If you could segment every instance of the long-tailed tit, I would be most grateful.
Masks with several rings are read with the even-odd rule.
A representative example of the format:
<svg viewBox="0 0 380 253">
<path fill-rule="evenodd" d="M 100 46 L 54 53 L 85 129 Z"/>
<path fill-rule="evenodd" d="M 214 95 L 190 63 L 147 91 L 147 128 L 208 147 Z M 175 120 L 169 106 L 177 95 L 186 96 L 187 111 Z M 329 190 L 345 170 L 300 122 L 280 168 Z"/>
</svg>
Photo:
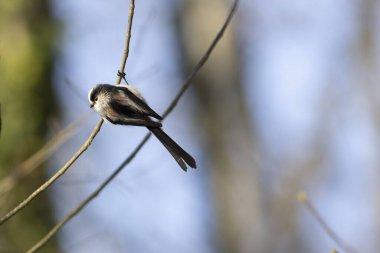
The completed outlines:
<svg viewBox="0 0 380 253">
<path fill-rule="evenodd" d="M 196 163 L 193 157 L 184 150 L 161 129 L 162 125 L 160 122 L 152 120 L 151 117 L 162 121 L 162 117 L 149 107 L 142 96 L 136 89 L 129 85 L 123 86 L 117 86 L 106 84 L 99 84 L 89 91 L 88 98 L 91 108 L 98 112 L 103 119 L 113 124 L 140 126 L 145 126 L 152 132 L 171 154 L 183 170 L 187 170 L 186 162 L 191 168 L 196 168 Z"/>
</svg>

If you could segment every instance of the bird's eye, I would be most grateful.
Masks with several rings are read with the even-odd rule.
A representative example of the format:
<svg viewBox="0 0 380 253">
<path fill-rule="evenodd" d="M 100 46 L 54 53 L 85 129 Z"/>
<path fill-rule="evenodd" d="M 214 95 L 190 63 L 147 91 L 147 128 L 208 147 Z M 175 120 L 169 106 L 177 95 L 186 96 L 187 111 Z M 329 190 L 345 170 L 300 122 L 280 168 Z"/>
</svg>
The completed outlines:
<svg viewBox="0 0 380 253">
<path fill-rule="evenodd" d="M 95 100 L 95 102 L 99 99 L 96 97 Z"/>
</svg>

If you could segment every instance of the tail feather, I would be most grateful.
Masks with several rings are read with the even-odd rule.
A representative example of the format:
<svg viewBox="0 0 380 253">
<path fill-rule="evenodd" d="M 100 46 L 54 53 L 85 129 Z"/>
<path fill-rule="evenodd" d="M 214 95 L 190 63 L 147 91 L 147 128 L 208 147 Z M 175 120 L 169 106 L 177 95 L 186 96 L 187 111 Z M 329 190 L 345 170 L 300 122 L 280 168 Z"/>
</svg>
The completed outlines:
<svg viewBox="0 0 380 253">
<path fill-rule="evenodd" d="M 196 168 L 196 163 L 193 157 L 190 155 L 184 150 L 172 139 L 160 128 L 156 127 L 148 127 L 148 128 L 157 138 L 166 148 L 173 157 L 184 171 L 188 170 L 187 169 L 185 162 L 192 168 Z"/>
</svg>

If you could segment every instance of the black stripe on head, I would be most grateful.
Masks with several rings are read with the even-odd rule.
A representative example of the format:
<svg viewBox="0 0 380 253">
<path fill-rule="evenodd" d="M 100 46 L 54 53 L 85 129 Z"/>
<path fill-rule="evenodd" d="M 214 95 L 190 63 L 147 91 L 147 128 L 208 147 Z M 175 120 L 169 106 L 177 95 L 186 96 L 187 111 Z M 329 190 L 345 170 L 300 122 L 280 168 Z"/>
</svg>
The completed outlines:
<svg viewBox="0 0 380 253">
<path fill-rule="evenodd" d="M 100 85 L 98 85 L 92 89 L 90 94 L 89 95 L 88 100 L 89 98 L 89 101 L 93 103 L 98 95 L 102 89 L 102 86 Z"/>
<path fill-rule="evenodd" d="M 93 88 L 90 93 L 88 97 L 89 101 L 92 103 L 94 103 L 100 92 L 104 90 L 105 91 L 111 91 L 114 87 L 114 86 L 107 84 L 99 84 Z"/>
</svg>

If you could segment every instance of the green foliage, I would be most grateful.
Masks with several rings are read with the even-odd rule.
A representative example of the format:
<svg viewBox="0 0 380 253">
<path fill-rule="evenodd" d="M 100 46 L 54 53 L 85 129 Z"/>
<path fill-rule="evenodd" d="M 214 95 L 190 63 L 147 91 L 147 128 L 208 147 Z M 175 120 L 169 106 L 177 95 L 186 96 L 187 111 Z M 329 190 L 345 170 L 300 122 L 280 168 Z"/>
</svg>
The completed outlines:
<svg viewBox="0 0 380 253">
<path fill-rule="evenodd" d="M 33 15 L 24 15 L 23 7 L 26 1 L 1 1 L 0 6 L 0 90 L 0 100 L 3 106 L 2 118 L 3 124 L 3 133 L 2 142 L 0 146 L 0 163 L 1 165 L 0 176 L 6 175 L 10 171 L 4 169 L 13 166 L 25 158 L 40 146 L 43 141 L 42 136 L 46 130 L 46 121 L 48 117 L 53 111 L 54 106 L 50 80 L 53 34 L 53 27 L 50 22 L 46 22 L 47 17 L 46 13 L 38 16 L 39 23 L 33 17 Z M 9 9 L 9 13 L 4 11 Z M 38 25 L 38 29 L 33 27 Z M 18 12 L 16 6 L 19 7 Z"/>
<path fill-rule="evenodd" d="M 13 1 L 0 1 L 0 95 L 2 128 L 0 143 L 0 179 L 8 175 L 15 166 L 39 149 L 45 141 L 47 130 L 47 121 L 56 111 L 54 95 L 52 88 L 51 77 L 52 64 L 55 48 L 54 44 L 57 32 L 56 27 L 49 14 L 48 0 L 37 0 L 33 1 L 21 0 Z M 50 210 L 47 197 L 42 195 L 43 202 L 35 203 L 0 228 L 0 244 L 5 241 L 7 249 L 11 252 L 23 251 L 29 247 L 51 227 Z M 43 181 L 44 176 L 43 171 L 33 174 L 33 180 L 22 181 L 16 191 L 11 192 L 5 206 L 1 201 L 0 212 L 3 214 L 30 193 Z M 55 248 L 51 252 L 58 252 Z"/>
</svg>

